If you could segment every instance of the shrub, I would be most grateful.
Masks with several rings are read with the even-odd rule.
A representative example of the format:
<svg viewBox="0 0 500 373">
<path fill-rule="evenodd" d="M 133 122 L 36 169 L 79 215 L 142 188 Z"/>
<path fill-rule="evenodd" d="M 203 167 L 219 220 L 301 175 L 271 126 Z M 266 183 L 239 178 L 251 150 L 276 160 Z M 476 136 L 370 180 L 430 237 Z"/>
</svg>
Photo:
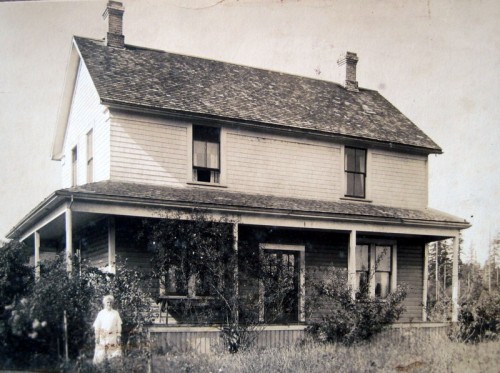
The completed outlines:
<svg viewBox="0 0 500 373">
<path fill-rule="evenodd" d="M 12 357 L 17 349 L 20 342 L 18 336 L 13 333 L 9 325 L 9 321 L 13 315 L 13 309 L 15 304 L 28 294 L 33 283 L 34 275 L 33 268 L 28 265 L 29 255 L 28 247 L 21 243 L 16 241 L 12 241 L 0 247 L 0 366 L 9 366 L 15 363 Z"/>
<path fill-rule="evenodd" d="M 347 345 L 370 339 L 396 321 L 404 310 L 402 303 L 406 295 L 405 287 L 400 286 L 383 300 L 371 298 L 367 287 L 362 288 L 353 300 L 351 288 L 348 284 L 346 271 L 333 268 L 325 280 L 313 283 L 313 304 L 322 306 L 323 309 L 328 309 L 328 313 L 320 316 L 318 320 L 312 321 L 307 330 L 317 340 L 324 342 L 338 342 Z"/>
<path fill-rule="evenodd" d="M 24 296 L 16 302 L 8 320 L 8 328 L 15 337 L 15 350 L 11 352 L 11 357 L 17 368 L 30 367 L 52 367 L 55 361 L 61 360 L 67 345 L 69 358 L 74 358 L 78 356 L 89 357 L 93 355 L 94 341 L 92 324 L 98 312 L 102 307 L 102 297 L 106 294 L 113 294 L 116 300 L 115 305 L 121 315 L 123 323 L 122 339 L 124 344 L 131 345 L 132 336 L 141 336 L 142 325 L 148 321 L 149 297 L 143 293 L 140 287 L 141 276 L 136 272 L 119 267 L 116 275 L 106 274 L 80 261 L 75 256 L 72 276 L 68 275 L 64 256 L 41 266 L 41 277 Z M 147 347 L 139 342 L 134 347 Z"/>
<path fill-rule="evenodd" d="M 459 314 L 459 322 L 457 328 L 451 336 L 467 342 L 477 342 L 485 340 L 492 340 L 498 338 L 500 331 L 500 291 L 497 290 L 490 293 L 483 289 L 477 301 L 463 304 Z"/>
</svg>

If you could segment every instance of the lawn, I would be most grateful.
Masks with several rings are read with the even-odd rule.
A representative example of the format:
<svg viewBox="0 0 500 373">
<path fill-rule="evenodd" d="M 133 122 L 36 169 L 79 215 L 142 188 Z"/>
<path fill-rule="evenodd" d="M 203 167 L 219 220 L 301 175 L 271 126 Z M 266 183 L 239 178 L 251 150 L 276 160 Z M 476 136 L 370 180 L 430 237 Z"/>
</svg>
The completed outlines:
<svg viewBox="0 0 500 373">
<path fill-rule="evenodd" d="M 294 372 L 305 372 L 309 373 L 320 372 L 498 372 L 500 364 L 500 341 L 492 342 L 485 342 L 475 345 L 453 342 L 444 336 L 420 337 L 409 335 L 397 341 L 382 340 L 349 347 L 338 345 L 321 345 L 310 343 L 282 349 L 250 350 L 231 355 L 227 353 L 207 355 L 189 354 L 169 354 L 161 356 L 153 356 L 153 372 L 226 372 L 230 373 Z"/>
</svg>

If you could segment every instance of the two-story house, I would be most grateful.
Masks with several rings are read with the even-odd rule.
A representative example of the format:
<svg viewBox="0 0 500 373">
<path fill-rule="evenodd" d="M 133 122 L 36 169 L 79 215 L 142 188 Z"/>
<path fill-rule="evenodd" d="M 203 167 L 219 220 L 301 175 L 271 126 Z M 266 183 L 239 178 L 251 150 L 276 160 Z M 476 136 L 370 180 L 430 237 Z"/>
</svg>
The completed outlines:
<svg viewBox="0 0 500 373">
<path fill-rule="evenodd" d="M 61 162 L 62 186 L 37 206 L 14 227 L 8 236 L 34 243 L 34 257 L 37 264 L 44 255 L 64 250 L 69 257 L 78 250 L 97 266 L 113 272 L 117 257 L 128 257 L 128 265 L 147 268 L 150 259 L 143 248 L 134 246 L 133 232 L 123 228 L 136 218 L 157 218 L 159 212 L 183 212 L 198 207 L 213 215 L 235 219 L 233 232 L 236 242 L 250 236 L 258 238 L 255 249 L 285 257 L 293 263 L 300 276 L 296 291 L 296 309 L 286 325 L 274 326 L 274 331 L 302 332 L 306 319 L 304 311 L 305 273 L 329 265 L 347 269 L 353 289 L 365 278 L 373 278 L 373 296 L 382 298 L 399 284 L 406 282 L 410 287 L 402 322 L 425 322 L 427 254 L 426 242 L 454 238 L 453 291 L 453 320 L 457 321 L 458 277 L 458 239 L 460 230 L 470 226 L 464 220 L 430 208 L 428 204 L 428 155 L 443 152 L 428 136 L 376 91 L 360 88 L 356 79 L 357 54 L 348 53 L 338 61 L 345 77 L 341 84 L 129 45 L 125 44 L 122 32 L 123 8 L 121 3 L 110 1 L 106 13 L 109 19 L 109 29 L 105 41 L 74 37 L 52 154 L 53 159 Z M 171 320 L 162 327 L 172 332 L 179 329 L 179 320 Z"/>
</svg>

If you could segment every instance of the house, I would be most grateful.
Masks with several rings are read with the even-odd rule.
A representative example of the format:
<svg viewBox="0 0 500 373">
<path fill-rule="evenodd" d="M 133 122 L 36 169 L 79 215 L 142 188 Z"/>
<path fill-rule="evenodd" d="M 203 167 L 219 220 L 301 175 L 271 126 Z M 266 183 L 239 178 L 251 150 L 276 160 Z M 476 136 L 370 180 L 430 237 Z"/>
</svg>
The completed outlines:
<svg viewBox="0 0 500 373">
<path fill-rule="evenodd" d="M 458 320 L 458 239 L 460 231 L 470 226 L 462 219 L 428 207 L 428 155 L 442 153 L 440 147 L 376 91 L 358 87 L 356 76 L 357 55 L 349 52 L 337 62 L 344 75 L 341 84 L 128 45 L 122 32 L 124 8 L 120 2 L 109 1 L 106 12 L 110 24 L 105 41 L 74 37 L 52 154 L 53 159 L 61 163 L 62 187 L 39 204 L 12 229 L 8 237 L 33 242 L 35 262 L 63 249 L 69 258 L 78 251 L 97 266 L 113 273 L 117 257 L 127 257 L 129 265 L 147 269 L 150 264 L 148 253 L 133 243 L 129 222 L 144 218 L 157 218 L 160 212 L 185 212 L 197 207 L 212 215 L 234 219 L 233 235 L 236 251 L 240 241 L 256 236 L 255 250 L 287 260 L 299 278 L 292 293 L 294 306 L 283 323 L 269 327 L 269 334 L 296 336 L 303 332 L 306 316 L 304 311 L 307 273 L 328 265 L 346 269 L 353 289 L 369 278 L 372 296 L 382 298 L 399 284 L 406 282 L 410 287 L 401 323 L 426 324 L 427 243 L 450 238 L 454 239 L 453 290 L 453 322 Z M 209 333 L 208 328 L 182 327 L 182 320 L 159 319 L 154 331 L 176 333 L 190 332 Z M 168 296 L 158 298 L 168 306 Z"/>
</svg>

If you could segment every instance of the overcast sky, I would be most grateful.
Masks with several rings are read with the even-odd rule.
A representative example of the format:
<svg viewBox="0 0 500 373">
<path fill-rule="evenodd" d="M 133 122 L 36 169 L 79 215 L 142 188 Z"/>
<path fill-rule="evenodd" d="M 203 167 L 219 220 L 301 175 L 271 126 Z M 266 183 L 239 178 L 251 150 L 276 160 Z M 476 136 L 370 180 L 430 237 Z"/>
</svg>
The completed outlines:
<svg viewBox="0 0 500 373">
<path fill-rule="evenodd" d="M 488 242 L 500 229 L 500 178 L 498 170 L 500 155 L 500 2 L 496 0 L 391 0 L 125 0 L 124 34 L 126 43 L 334 81 L 338 81 L 336 59 L 347 50 L 358 53 L 358 80 L 360 86 L 378 90 L 444 149 L 444 154 L 429 157 L 430 206 L 472 221 L 474 227 L 464 232 L 466 252 L 474 244 L 481 262 L 486 258 Z M 60 164 L 49 159 L 69 55 L 72 35 L 100 38 L 105 37 L 106 25 L 101 17 L 107 1 L 60 1 L 43 1 L 1 2 L 0 8 L 0 237 L 46 196 L 60 187 Z"/>
</svg>

